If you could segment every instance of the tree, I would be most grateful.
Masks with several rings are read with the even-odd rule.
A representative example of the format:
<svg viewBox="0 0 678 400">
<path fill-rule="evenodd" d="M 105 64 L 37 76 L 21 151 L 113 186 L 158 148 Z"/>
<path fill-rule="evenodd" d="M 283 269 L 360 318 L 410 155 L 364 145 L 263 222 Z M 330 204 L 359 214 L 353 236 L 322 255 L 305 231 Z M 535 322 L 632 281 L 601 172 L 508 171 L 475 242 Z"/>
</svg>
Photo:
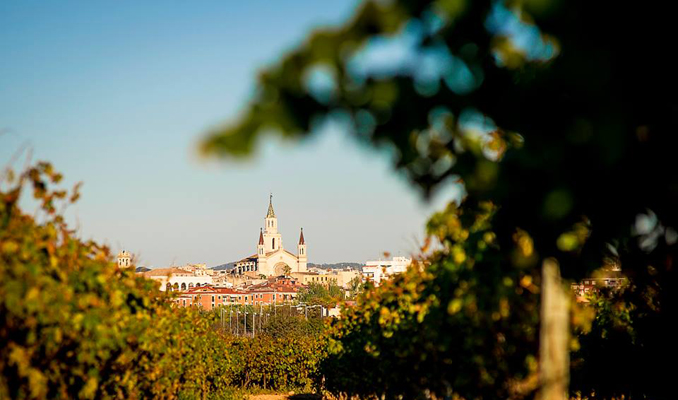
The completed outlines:
<svg viewBox="0 0 678 400">
<path fill-rule="evenodd" d="M 641 310 L 627 326 L 633 329 L 633 356 L 615 363 L 606 362 L 584 381 L 573 380 L 573 387 L 605 397 L 622 394 L 639 397 L 668 397 L 673 391 L 668 373 L 657 360 L 677 346 L 669 336 L 671 316 L 676 314 L 676 269 L 678 176 L 672 173 L 678 123 L 676 117 L 678 80 L 671 61 L 675 35 L 670 30 L 673 14 L 666 3 L 639 3 L 631 7 L 581 1 L 405 1 L 365 2 L 343 26 L 315 31 L 303 45 L 260 75 L 258 95 L 239 121 L 211 133 L 201 145 L 206 154 L 240 156 L 250 153 L 261 132 L 272 128 L 287 138 L 306 137 L 327 121 L 339 122 L 359 139 L 394 150 L 396 165 L 427 196 L 443 185 L 462 184 L 467 194 L 460 208 L 474 212 L 488 203 L 497 208 L 492 217 L 493 244 L 500 250 L 493 256 L 503 272 L 525 271 L 536 278 L 543 259 L 556 259 L 565 277 L 578 280 L 612 259 L 632 281 L 619 304 L 626 310 Z M 408 43 L 404 62 L 392 61 L 388 68 L 370 62 L 371 51 L 386 42 Z M 460 257 L 465 237 L 453 237 L 446 258 Z M 608 382 L 620 373 L 629 378 L 615 390 L 595 382 Z M 584 364 L 599 355 L 593 348 Z M 479 279 L 482 273 L 477 267 L 472 275 Z M 463 257 L 473 257 L 476 251 L 463 253 Z M 507 383 L 498 377 L 497 388 Z"/>
<path fill-rule="evenodd" d="M 311 283 L 306 287 L 301 289 L 297 296 L 297 300 L 301 303 L 309 305 L 321 305 L 325 307 L 333 307 L 343 299 L 343 292 L 341 288 L 335 284 L 331 283 L 327 285 L 323 285 L 318 283 Z"/>
<path fill-rule="evenodd" d="M 361 294 L 365 289 L 366 284 L 361 281 L 363 280 L 359 277 L 355 277 L 348 284 L 349 288 L 348 289 L 347 300 L 355 300 L 359 294 Z"/>
</svg>

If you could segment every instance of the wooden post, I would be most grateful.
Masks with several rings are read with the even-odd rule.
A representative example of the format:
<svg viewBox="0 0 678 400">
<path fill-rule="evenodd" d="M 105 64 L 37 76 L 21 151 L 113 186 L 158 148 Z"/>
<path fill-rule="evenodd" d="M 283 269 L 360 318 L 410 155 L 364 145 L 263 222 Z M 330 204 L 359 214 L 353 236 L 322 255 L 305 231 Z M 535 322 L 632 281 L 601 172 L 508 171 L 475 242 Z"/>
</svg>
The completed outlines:
<svg viewBox="0 0 678 400">
<path fill-rule="evenodd" d="M 542 266 L 542 278 L 540 343 L 539 378 L 540 385 L 537 400 L 568 400 L 569 367 L 569 299 L 561 280 L 558 263 L 554 258 L 545 259 Z"/>
</svg>

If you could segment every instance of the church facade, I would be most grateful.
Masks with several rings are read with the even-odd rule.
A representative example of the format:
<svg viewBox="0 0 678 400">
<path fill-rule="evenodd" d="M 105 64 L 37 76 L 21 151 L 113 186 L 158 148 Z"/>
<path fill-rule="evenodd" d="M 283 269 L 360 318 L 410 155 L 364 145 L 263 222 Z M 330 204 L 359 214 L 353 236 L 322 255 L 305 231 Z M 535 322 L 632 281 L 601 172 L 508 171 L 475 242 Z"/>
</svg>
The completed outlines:
<svg viewBox="0 0 678 400">
<path fill-rule="evenodd" d="M 269 205 L 265 220 L 264 228 L 260 230 L 259 240 L 257 246 L 257 252 L 253 255 L 235 263 L 233 273 L 238 275 L 242 274 L 251 273 L 248 275 L 264 275 L 267 277 L 284 275 L 295 272 L 307 272 L 307 249 L 302 227 L 297 247 L 297 252 L 296 254 L 284 249 L 283 244 L 282 237 L 278 230 L 278 222 L 273 208 L 271 195 Z"/>
</svg>

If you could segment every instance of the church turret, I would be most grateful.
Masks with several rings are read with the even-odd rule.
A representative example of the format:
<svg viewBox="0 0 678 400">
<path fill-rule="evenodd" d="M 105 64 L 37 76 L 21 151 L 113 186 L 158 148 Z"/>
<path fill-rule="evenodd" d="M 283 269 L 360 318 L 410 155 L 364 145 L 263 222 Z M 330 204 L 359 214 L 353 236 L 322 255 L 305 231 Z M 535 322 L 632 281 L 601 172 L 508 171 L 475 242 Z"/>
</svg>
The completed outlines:
<svg viewBox="0 0 678 400">
<path fill-rule="evenodd" d="M 303 272 L 307 271 L 307 249 L 303 232 L 303 228 L 301 228 L 301 231 L 298 246 L 298 253 L 297 253 L 299 268 L 299 272 Z"/>
<path fill-rule="evenodd" d="M 263 234 L 263 232 L 260 228 L 260 234 L 259 241 L 257 247 L 257 253 L 259 257 L 265 257 L 265 244 Z"/>
</svg>

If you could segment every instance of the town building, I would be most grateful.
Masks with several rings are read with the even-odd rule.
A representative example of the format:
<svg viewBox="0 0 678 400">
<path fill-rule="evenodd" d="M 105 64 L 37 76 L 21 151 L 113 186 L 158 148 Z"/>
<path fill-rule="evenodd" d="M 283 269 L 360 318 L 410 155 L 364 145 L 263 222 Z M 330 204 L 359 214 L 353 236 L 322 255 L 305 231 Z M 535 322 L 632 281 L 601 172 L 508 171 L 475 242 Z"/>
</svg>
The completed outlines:
<svg viewBox="0 0 678 400">
<path fill-rule="evenodd" d="M 628 282 L 627 278 L 621 273 L 621 269 L 617 266 L 603 268 L 596 272 L 591 276 L 584 279 L 577 283 L 572 283 L 571 288 L 575 295 L 577 301 L 580 302 L 585 303 L 589 302 L 589 297 L 600 292 L 602 289 L 613 290 L 621 288 Z"/>
<path fill-rule="evenodd" d="M 372 282 L 375 286 L 379 286 L 382 280 L 394 275 L 405 272 L 407 268 L 412 262 L 412 258 L 402 257 L 394 257 L 390 260 L 367 261 L 365 266 L 362 269 L 362 274 L 365 280 Z"/>
<path fill-rule="evenodd" d="M 291 276 L 299 280 L 303 285 L 318 284 L 325 286 L 336 285 L 345 289 L 350 288 L 351 281 L 355 279 L 360 279 L 360 275 L 359 271 L 349 268 L 340 270 L 336 269 L 317 269 L 313 271 L 306 272 L 292 273 Z"/>
<path fill-rule="evenodd" d="M 264 228 L 260 229 L 260 233 L 256 253 L 235 263 L 232 273 L 236 275 L 249 274 L 247 275 L 270 277 L 284 275 L 297 272 L 307 272 L 307 248 L 302 227 L 301 230 L 296 254 L 284 249 L 282 237 L 278 229 L 278 221 L 273 208 L 271 194 L 268 210 L 264 222 Z"/>
<path fill-rule="evenodd" d="M 266 305 L 291 303 L 295 301 L 299 291 L 303 286 L 298 282 L 292 279 L 274 280 L 273 278 L 265 283 L 248 287 L 238 288 L 221 288 L 208 285 L 209 286 L 194 287 L 186 291 L 181 293 L 173 299 L 174 303 L 178 306 L 183 307 L 193 306 L 200 307 L 205 310 L 211 310 L 219 306 L 234 305 Z"/>
<path fill-rule="evenodd" d="M 139 274 L 149 279 L 153 279 L 159 283 L 161 291 L 185 291 L 196 287 L 200 287 L 208 285 L 214 285 L 214 281 L 213 276 L 201 268 L 196 268 L 194 264 L 193 266 L 162 268 L 153 269 Z"/>
</svg>

